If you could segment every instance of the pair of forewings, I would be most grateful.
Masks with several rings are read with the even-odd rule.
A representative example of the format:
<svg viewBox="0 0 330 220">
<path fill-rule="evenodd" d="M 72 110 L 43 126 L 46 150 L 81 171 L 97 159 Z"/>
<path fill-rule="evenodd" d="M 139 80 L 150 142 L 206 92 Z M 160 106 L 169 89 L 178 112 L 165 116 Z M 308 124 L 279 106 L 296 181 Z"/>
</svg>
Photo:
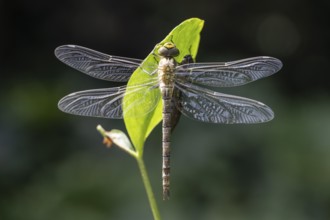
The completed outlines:
<svg viewBox="0 0 330 220">
<path fill-rule="evenodd" d="M 269 121 L 274 117 L 274 113 L 269 107 L 262 103 L 257 101 L 245 98 L 216 92 L 200 86 L 221 87 L 228 87 L 239 86 L 273 74 L 282 68 L 282 63 L 278 59 L 270 57 L 262 56 L 230 62 L 221 63 L 217 62 L 213 63 L 190 63 L 177 66 L 175 70 L 175 80 L 174 84 L 176 92 L 173 97 L 173 102 L 176 108 L 187 117 L 205 122 L 218 123 L 257 123 Z M 142 71 L 141 74 L 148 74 L 147 80 L 136 84 L 128 88 L 125 86 L 76 92 L 68 95 L 61 99 L 58 105 L 61 110 L 65 112 L 78 115 L 110 118 L 135 117 L 139 117 L 139 115 L 134 115 L 131 110 L 141 104 L 146 111 L 142 114 L 147 114 L 157 106 L 161 98 L 161 94 L 158 88 L 157 65 L 150 64 L 149 68 L 154 71 Z M 130 78 L 133 72 L 138 68 L 143 68 L 141 65 L 143 60 L 108 55 L 89 49 L 79 46 L 71 45 L 59 46 L 54 52 L 57 58 L 66 64 L 88 75 L 99 79 L 118 82 L 127 82 Z M 126 95 L 125 102 L 123 103 L 123 96 Z M 123 104 L 126 105 L 123 113 Z M 148 92 L 148 100 L 145 99 Z"/>
</svg>

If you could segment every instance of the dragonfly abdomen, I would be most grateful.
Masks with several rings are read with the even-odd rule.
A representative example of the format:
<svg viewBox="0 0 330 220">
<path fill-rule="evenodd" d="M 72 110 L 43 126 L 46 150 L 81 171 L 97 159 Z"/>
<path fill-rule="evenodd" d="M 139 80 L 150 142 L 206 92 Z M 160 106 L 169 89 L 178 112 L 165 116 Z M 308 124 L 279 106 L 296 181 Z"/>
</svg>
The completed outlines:
<svg viewBox="0 0 330 220">
<path fill-rule="evenodd" d="M 171 99 L 169 98 L 164 98 L 163 101 L 163 109 L 162 136 L 162 150 L 163 148 L 162 155 L 163 159 L 162 170 L 163 199 L 165 200 L 169 199 L 170 195 L 170 147 L 171 141 L 170 143 L 171 127 L 171 111 L 170 107 L 171 103 Z"/>
<path fill-rule="evenodd" d="M 158 71 L 159 87 L 162 95 L 163 105 L 163 109 L 162 114 L 163 112 L 162 133 L 162 147 L 163 151 L 162 156 L 163 158 L 162 171 L 163 199 L 165 200 L 169 199 L 170 195 L 170 136 L 172 128 L 171 123 L 172 110 L 171 105 L 174 87 L 174 78 L 175 74 L 174 72 L 177 65 L 176 60 L 172 57 L 163 57 L 159 63 Z"/>
</svg>

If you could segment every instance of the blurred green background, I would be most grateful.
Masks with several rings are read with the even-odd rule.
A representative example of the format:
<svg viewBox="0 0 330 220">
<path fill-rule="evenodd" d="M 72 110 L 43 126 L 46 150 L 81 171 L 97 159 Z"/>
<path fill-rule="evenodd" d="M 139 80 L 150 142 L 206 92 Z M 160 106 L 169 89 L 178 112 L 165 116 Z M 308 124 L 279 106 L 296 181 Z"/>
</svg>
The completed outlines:
<svg viewBox="0 0 330 220">
<path fill-rule="evenodd" d="M 153 219 L 135 161 L 117 148 L 106 149 L 102 144 L 102 139 L 94 127 L 100 123 L 107 129 L 125 129 L 123 120 L 107 120 L 74 116 L 62 113 L 57 108 L 57 101 L 68 93 L 81 90 L 114 86 L 118 85 L 89 77 L 64 65 L 55 58 L 53 51 L 57 46 L 65 44 L 77 44 L 110 54 L 143 59 L 160 40 L 173 28 L 187 18 L 199 17 L 205 20 L 205 27 L 202 33 L 198 61 L 227 61 L 262 55 L 274 56 L 284 62 L 283 70 L 273 76 L 241 87 L 217 90 L 222 92 L 249 97 L 263 102 L 272 107 L 277 117 L 269 123 L 254 125 L 222 125 L 206 124 L 182 117 L 172 137 L 172 198 L 166 202 L 161 201 L 161 127 L 154 130 L 146 143 L 145 158 L 163 219 L 259 220 L 297 219 L 330 220 L 330 90 L 329 86 L 330 40 L 329 12 L 330 4 L 328 0 L 268 0 L 240 1 L 236 0 L 170 1 L 141 0 L 137 1 L 97 0 L 40 1 L 1 0 L 0 5 L 0 71 L 1 75 L 0 100 L 0 220 L 64 220 Z"/>
</svg>

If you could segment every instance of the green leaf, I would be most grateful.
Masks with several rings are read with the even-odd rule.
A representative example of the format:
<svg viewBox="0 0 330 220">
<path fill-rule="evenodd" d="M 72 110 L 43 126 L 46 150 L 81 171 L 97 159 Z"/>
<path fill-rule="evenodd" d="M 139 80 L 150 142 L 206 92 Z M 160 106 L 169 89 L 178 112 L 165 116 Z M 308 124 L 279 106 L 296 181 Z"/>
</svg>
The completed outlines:
<svg viewBox="0 0 330 220">
<path fill-rule="evenodd" d="M 158 61 L 157 62 L 158 57 L 156 55 L 159 47 L 167 42 L 173 42 L 180 51 L 180 55 L 176 59 L 180 63 L 184 56 L 190 54 L 195 59 L 197 54 L 200 38 L 200 33 L 203 27 L 204 21 L 197 18 L 192 18 L 187 20 L 186 20 L 176 27 L 168 34 L 164 40 L 162 40 L 146 58 L 143 62 L 140 69 L 139 67 L 133 74 L 128 83 L 126 93 L 123 102 L 124 119 L 127 130 L 135 148 L 139 155 L 143 156 L 143 148 L 145 140 L 158 123 L 162 120 L 162 106 L 160 90 L 157 88 L 152 89 L 148 88 L 135 91 L 136 86 L 156 79 L 154 75 L 147 74 L 152 72 L 156 74 L 155 70 L 157 69 Z M 155 105 L 157 107 L 150 108 Z M 124 113 L 129 112 L 129 115 Z"/>
</svg>

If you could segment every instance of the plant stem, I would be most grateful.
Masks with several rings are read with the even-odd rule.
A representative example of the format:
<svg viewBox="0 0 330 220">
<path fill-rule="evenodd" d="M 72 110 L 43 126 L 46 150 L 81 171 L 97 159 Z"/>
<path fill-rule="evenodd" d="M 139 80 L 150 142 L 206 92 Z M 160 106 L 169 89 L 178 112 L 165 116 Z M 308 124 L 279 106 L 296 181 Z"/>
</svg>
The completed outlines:
<svg viewBox="0 0 330 220">
<path fill-rule="evenodd" d="M 139 168 L 141 175 L 146 191 L 151 209 L 153 214 L 154 220 L 161 220 L 161 219 L 157 205 L 152 189 L 147 171 L 145 166 L 144 161 L 142 156 L 137 156 L 136 158 Z"/>
</svg>

